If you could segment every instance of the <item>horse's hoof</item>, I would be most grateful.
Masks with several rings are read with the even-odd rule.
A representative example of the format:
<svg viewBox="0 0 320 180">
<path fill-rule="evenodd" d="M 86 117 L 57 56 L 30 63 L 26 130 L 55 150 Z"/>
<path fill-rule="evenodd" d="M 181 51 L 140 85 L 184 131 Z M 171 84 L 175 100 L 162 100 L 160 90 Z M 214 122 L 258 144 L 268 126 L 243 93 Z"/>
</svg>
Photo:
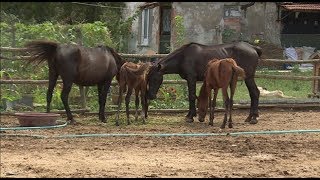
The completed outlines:
<svg viewBox="0 0 320 180">
<path fill-rule="evenodd" d="M 187 123 L 190 123 L 194 122 L 193 118 L 190 118 L 186 117 L 185 120 Z"/>
<path fill-rule="evenodd" d="M 199 122 L 204 122 L 205 121 L 204 117 L 203 119 L 199 119 L 198 118 Z"/>
<path fill-rule="evenodd" d="M 119 123 L 115 123 L 116 126 L 119 126 Z"/>
<path fill-rule="evenodd" d="M 209 123 L 210 126 L 213 126 L 213 123 Z"/>
<path fill-rule="evenodd" d="M 250 122 L 251 121 L 251 117 L 250 116 L 246 118 L 245 122 Z"/>
<path fill-rule="evenodd" d="M 106 123 L 106 120 L 101 120 L 102 123 Z"/>
<path fill-rule="evenodd" d="M 228 127 L 230 128 L 234 128 L 232 127 L 234 126 L 229 124 Z"/>
<path fill-rule="evenodd" d="M 250 119 L 252 120 L 248 123 L 253 124 L 257 124 L 258 122 L 258 120 L 256 119 Z"/>
<path fill-rule="evenodd" d="M 70 120 L 66 122 L 68 122 L 68 124 L 72 125 L 76 125 L 78 123 L 74 120 Z"/>
</svg>

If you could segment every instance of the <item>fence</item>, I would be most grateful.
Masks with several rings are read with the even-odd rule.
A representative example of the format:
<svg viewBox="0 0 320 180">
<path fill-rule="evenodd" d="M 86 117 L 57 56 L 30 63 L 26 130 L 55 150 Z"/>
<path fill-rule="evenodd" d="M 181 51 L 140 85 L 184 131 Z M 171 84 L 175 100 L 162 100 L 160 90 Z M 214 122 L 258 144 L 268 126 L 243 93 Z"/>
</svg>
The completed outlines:
<svg viewBox="0 0 320 180">
<path fill-rule="evenodd" d="M 260 74 L 256 73 L 255 78 L 279 79 L 292 80 L 297 80 L 312 81 L 312 92 L 308 96 L 315 97 L 319 98 L 320 86 L 320 59 L 300 60 L 291 60 L 269 59 L 260 59 L 262 63 L 270 62 L 275 63 L 281 63 L 300 64 L 309 63 L 313 64 L 313 76 L 303 77 L 305 76 L 292 76 L 274 75 L 270 75 Z M 14 53 L 13 57 L 0 57 L 2 62 L 2 60 L 23 60 L 27 58 L 27 56 L 15 56 L 16 52 L 23 52 L 27 49 L 23 48 L 18 48 L 0 47 L 0 54 L 3 52 L 9 52 Z M 161 58 L 166 56 L 168 54 L 156 54 L 152 55 L 142 54 L 127 54 L 119 53 L 119 55 L 125 58 L 130 58 L 150 60 L 152 58 Z M 0 82 L 2 84 L 48 84 L 48 80 L 5 80 L 1 79 Z M 80 86 L 81 107 L 86 109 L 86 100 L 84 88 Z M 186 84 L 186 80 L 164 80 L 162 84 Z M 112 87 L 118 83 L 116 82 L 112 82 Z M 57 83 L 61 83 L 63 81 L 59 80 Z"/>
</svg>

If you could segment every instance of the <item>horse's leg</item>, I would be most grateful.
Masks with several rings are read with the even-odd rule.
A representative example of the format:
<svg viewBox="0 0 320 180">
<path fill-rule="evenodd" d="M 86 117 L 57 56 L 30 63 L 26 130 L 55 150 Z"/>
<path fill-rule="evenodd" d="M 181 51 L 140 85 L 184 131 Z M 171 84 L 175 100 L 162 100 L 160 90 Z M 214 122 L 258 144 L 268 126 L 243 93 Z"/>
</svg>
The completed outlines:
<svg viewBox="0 0 320 180">
<path fill-rule="evenodd" d="M 73 118 L 73 116 L 72 116 L 68 102 L 68 97 L 71 90 L 72 84 L 74 84 L 70 81 L 63 81 L 63 87 L 61 95 L 61 99 L 64 105 L 66 112 L 67 116 L 67 120 L 71 120 L 70 121 L 71 124 L 75 124 L 76 122 Z"/>
<path fill-rule="evenodd" d="M 251 124 L 256 124 L 258 122 L 257 117 L 259 117 L 258 112 L 259 97 L 260 93 L 258 89 L 254 80 L 254 78 L 248 78 L 244 80 L 248 89 L 251 100 L 250 114 L 249 115 L 245 121 L 245 122 L 249 122 Z"/>
<path fill-rule="evenodd" d="M 196 117 L 196 109 L 195 105 L 196 93 L 196 78 L 195 78 L 192 77 L 187 79 L 189 100 L 189 111 L 186 117 L 186 122 L 191 123 L 194 121 L 193 118 L 195 115 Z"/>
<path fill-rule="evenodd" d="M 102 84 L 98 84 L 98 94 L 99 110 L 99 120 L 100 118 L 101 122 L 106 123 L 105 117 L 104 114 L 104 108 L 103 108 L 105 103 L 104 98 L 105 97 L 107 96 L 103 93 L 106 93 L 103 91 L 106 91 L 106 85 Z"/>
<path fill-rule="evenodd" d="M 107 93 L 111 85 L 111 83 L 112 79 L 110 79 L 108 80 L 102 84 L 100 84 L 98 85 L 99 101 L 99 119 L 102 121 L 100 122 L 106 123 L 105 112 L 105 107 L 107 95 Z"/>
<path fill-rule="evenodd" d="M 119 95 L 117 103 L 118 105 L 117 113 L 116 124 L 114 125 L 119 126 L 119 113 L 121 106 L 123 93 L 123 89 L 121 85 L 119 85 Z"/>
<path fill-rule="evenodd" d="M 139 120 L 138 119 L 138 115 L 139 101 L 139 90 L 137 89 L 135 89 L 135 121 Z"/>
<path fill-rule="evenodd" d="M 210 126 L 210 122 L 212 118 L 212 98 L 211 89 L 207 91 L 209 95 L 208 97 L 209 109 L 209 124 Z"/>
<path fill-rule="evenodd" d="M 49 71 L 49 84 L 47 92 L 47 111 L 45 112 L 49 113 L 50 111 L 50 106 L 52 99 L 53 91 L 57 81 L 58 75 L 56 71 L 52 68 L 50 66 Z"/>
<path fill-rule="evenodd" d="M 223 99 L 224 103 L 224 110 L 225 110 L 223 123 L 222 124 L 220 128 L 223 129 L 224 129 L 227 121 L 228 113 L 229 103 L 229 99 L 227 90 L 227 86 L 226 88 L 222 88 Z"/>
<path fill-rule="evenodd" d="M 212 97 L 211 90 L 209 90 L 208 92 L 207 90 L 208 96 L 209 110 L 209 126 L 212 118 Z"/>
<path fill-rule="evenodd" d="M 209 124 L 209 125 L 213 126 L 214 114 L 215 109 L 216 105 L 216 101 L 218 92 L 218 89 L 214 89 L 214 96 L 212 102 L 212 109 L 210 113 L 212 113 L 211 118 Z"/>
<path fill-rule="evenodd" d="M 145 114 L 144 115 L 146 120 L 148 117 L 148 112 L 149 100 L 147 98 L 146 92 L 144 95 L 144 101 L 145 105 L 144 106 L 145 110 L 144 112 Z"/>
<path fill-rule="evenodd" d="M 145 114 L 145 118 L 148 118 L 148 109 L 149 105 L 149 101 L 145 96 L 146 109 Z"/>
<path fill-rule="evenodd" d="M 237 83 L 237 79 L 239 78 L 235 77 L 233 78 L 235 78 L 234 82 L 231 83 L 230 88 L 230 94 L 229 107 L 228 112 L 229 110 L 229 117 L 228 126 L 229 128 L 233 128 L 232 119 L 232 115 L 233 103 L 233 99 Z"/>
<path fill-rule="evenodd" d="M 141 91 L 141 99 L 142 109 L 141 113 L 142 111 L 141 115 L 143 120 L 143 124 L 145 124 L 145 120 L 147 117 L 146 118 L 147 110 L 147 106 L 146 102 L 147 104 L 146 100 L 145 96 L 146 96 L 144 92 Z"/>
<path fill-rule="evenodd" d="M 129 113 L 129 107 L 130 99 L 132 92 L 132 88 L 129 88 L 128 86 L 127 93 L 125 99 L 126 108 L 127 122 L 128 126 L 130 124 Z"/>
</svg>

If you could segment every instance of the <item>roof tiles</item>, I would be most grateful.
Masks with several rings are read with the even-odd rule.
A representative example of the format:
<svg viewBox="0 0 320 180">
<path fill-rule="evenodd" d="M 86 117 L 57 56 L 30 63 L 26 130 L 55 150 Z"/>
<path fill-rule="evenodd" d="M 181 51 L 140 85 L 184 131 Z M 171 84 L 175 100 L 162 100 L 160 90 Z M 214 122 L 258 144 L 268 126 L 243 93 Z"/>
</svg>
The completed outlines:
<svg viewBox="0 0 320 180">
<path fill-rule="evenodd" d="M 304 10 L 309 11 L 307 10 L 312 11 L 320 11 L 320 4 L 299 4 L 291 3 L 293 4 L 288 4 L 280 5 L 284 8 L 288 10 Z"/>
</svg>

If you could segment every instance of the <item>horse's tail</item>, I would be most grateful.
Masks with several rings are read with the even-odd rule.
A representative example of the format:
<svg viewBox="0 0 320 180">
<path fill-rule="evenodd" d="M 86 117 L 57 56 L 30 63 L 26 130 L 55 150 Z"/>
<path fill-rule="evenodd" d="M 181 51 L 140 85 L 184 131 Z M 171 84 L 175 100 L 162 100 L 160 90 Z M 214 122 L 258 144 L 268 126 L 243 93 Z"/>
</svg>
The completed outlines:
<svg viewBox="0 0 320 180">
<path fill-rule="evenodd" d="M 258 46 L 251 44 L 247 42 L 248 45 L 254 49 L 257 53 L 260 58 L 262 54 L 262 48 Z"/>
<path fill-rule="evenodd" d="M 245 79 L 246 76 L 245 73 L 244 69 L 236 65 L 234 65 L 232 66 L 233 72 L 234 70 L 236 74 L 244 79 Z"/>
<path fill-rule="evenodd" d="M 253 47 L 256 51 L 259 57 L 261 57 L 262 53 L 262 48 L 258 46 L 253 46 Z"/>
<path fill-rule="evenodd" d="M 42 40 L 37 40 L 29 42 L 24 46 L 27 48 L 27 52 L 31 53 L 29 58 L 27 58 L 27 64 L 33 63 L 34 62 L 38 62 L 38 64 L 39 64 L 47 60 L 48 61 L 52 61 L 55 59 L 56 51 L 58 44 L 58 43 L 50 41 Z"/>
</svg>

